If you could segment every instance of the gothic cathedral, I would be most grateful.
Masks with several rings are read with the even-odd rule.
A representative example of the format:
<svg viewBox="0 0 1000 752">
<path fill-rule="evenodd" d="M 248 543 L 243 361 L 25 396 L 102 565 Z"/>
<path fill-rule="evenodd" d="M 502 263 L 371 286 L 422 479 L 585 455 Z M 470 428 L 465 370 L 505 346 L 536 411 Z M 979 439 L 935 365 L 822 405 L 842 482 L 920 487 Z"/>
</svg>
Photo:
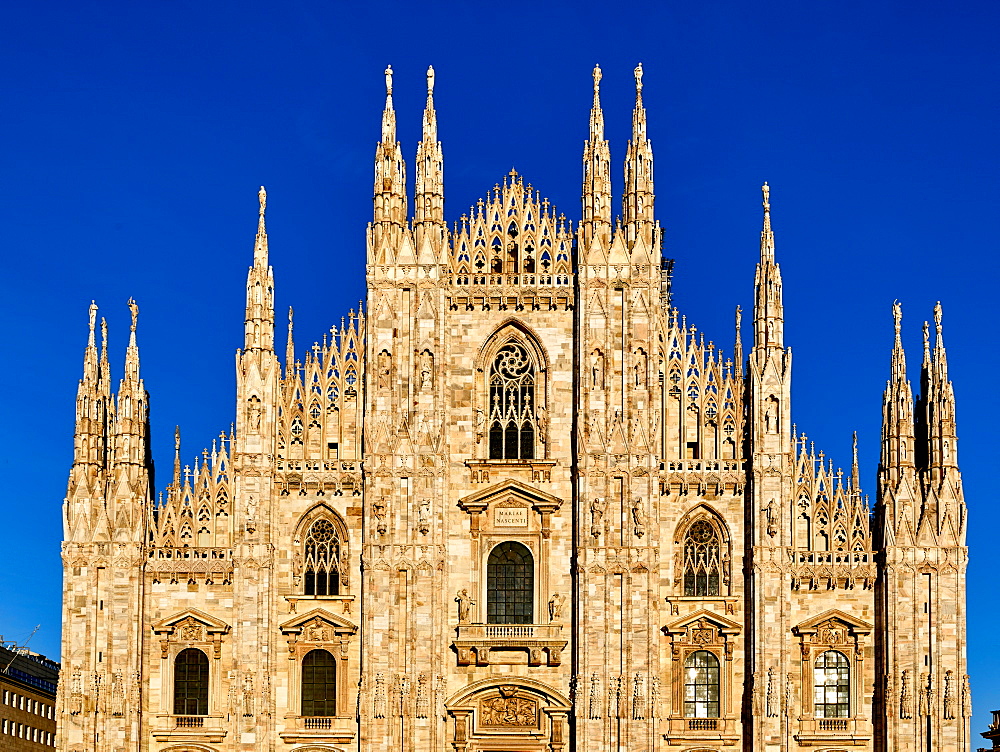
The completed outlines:
<svg viewBox="0 0 1000 752">
<path fill-rule="evenodd" d="M 572 224 L 513 170 L 449 229 L 443 210 L 443 163 L 429 73 L 422 137 L 417 149 L 412 220 L 392 98 L 391 73 L 375 162 L 374 215 L 367 232 L 367 303 L 299 357 L 293 344 L 291 311 L 284 362 L 278 358 L 263 190 L 247 295 L 244 348 L 237 353 L 237 422 L 183 471 L 178 433 L 173 477 L 158 503 L 152 485 L 147 394 L 140 376 L 135 303 L 123 378 L 113 393 L 103 320 L 98 348 L 94 305 L 77 402 L 74 458 L 65 505 L 63 636 L 58 748 L 63 752 L 711 752 L 969 750 L 971 704 L 965 652 L 966 519 L 939 306 L 925 332 L 917 396 L 906 374 L 898 303 L 874 509 L 860 488 L 857 457 L 844 473 L 794 429 L 790 400 L 791 354 L 784 344 L 782 294 L 766 185 L 749 350 L 744 354 L 737 308 L 734 351 L 727 356 L 670 305 L 670 270 L 654 215 L 653 163 L 638 67 L 632 133 L 625 160 L 620 219 L 613 219 L 610 160 L 599 99 L 599 68 L 583 161 L 582 216 Z"/>
</svg>

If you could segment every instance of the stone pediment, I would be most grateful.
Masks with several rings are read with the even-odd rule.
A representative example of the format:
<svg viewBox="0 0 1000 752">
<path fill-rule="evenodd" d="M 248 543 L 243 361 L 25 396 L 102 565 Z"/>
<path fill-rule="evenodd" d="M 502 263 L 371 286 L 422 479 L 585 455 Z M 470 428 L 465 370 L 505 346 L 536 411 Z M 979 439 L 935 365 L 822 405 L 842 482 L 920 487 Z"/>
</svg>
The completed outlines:
<svg viewBox="0 0 1000 752">
<path fill-rule="evenodd" d="M 186 632 L 191 636 L 196 631 L 209 634 L 226 634 L 230 629 L 229 625 L 207 614 L 196 609 L 189 609 L 159 621 L 152 623 L 152 629 L 155 634 L 172 634 L 177 631 L 182 634 Z"/>
<path fill-rule="evenodd" d="M 684 616 L 663 628 L 667 634 L 683 634 L 702 623 L 706 623 L 718 630 L 720 634 L 736 634 L 742 631 L 742 625 L 708 609 L 701 609 L 690 614 Z"/>
<path fill-rule="evenodd" d="M 357 633 L 357 626 L 345 618 L 331 613 L 321 608 L 316 608 L 304 614 L 297 615 L 278 626 L 283 634 L 299 634 L 309 640 L 311 634 L 322 635 L 324 630 L 337 635 Z"/>
<path fill-rule="evenodd" d="M 815 634 L 822 629 L 835 629 L 839 626 L 848 629 L 852 634 L 861 635 L 868 635 L 874 630 L 872 625 L 837 609 L 831 609 L 808 619 L 793 627 L 793 632 L 797 635 Z"/>
<path fill-rule="evenodd" d="M 491 501 L 500 497 L 512 497 L 521 499 L 536 508 L 547 508 L 554 511 L 562 505 L 562 499 L 535 488 L 518 480 L 508 479 L 503 482 L 464 497 L 458 501 L 459 506 L 467 511 L 484 507 Z"/>
</svg>

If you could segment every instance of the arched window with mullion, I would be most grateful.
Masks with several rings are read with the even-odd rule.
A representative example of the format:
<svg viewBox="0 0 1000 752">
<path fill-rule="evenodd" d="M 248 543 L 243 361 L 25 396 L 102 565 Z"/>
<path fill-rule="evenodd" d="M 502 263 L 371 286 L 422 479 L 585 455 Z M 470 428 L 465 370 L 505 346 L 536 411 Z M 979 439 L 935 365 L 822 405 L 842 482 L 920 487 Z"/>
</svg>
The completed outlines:
<svg viewBox="0 0 1000 752">
<path fill-rule="evenodd" d="M 520 543 L 509 541 L 500 544 L 491 551 L 487 564 L 487 622 L 495 624 L 529 624 L 533 622 L 534 588 L 533 556 L 527 547 Z"/>
<path fill-rule="evenodd" d="M 535 368 L 531 357 L 525 347 L 515 342 L 509 342 L 500 348 L 491 365 L 488 378 L 489 404 L 489 459 L 535 459 L 535 402 Z"/>
<path fill-rule="evenodd" d="M 328 519 L 321 517 L 311 524 L 308 530 L 304 546 L 305 595 L 338 595 L 340 582 L 339 564 L 340 546 L 339 536 L 335 525 Z"/>
<path fill-rule="evenodd" d="M 705 518 L 695 521 L 687 531 L 683 544 L 683 576 L 685 596 L 720 596 L 721 572 L 721 541 L 717 529 Z"/>
<path fill-rule="evenodd" d="M 829 650 L 817 656 L 814 667 L 814 708 L 815 716 L 821 718 L 845 718 L 850 716 L 850 664 L 845 655 L 839 651 Z"/>
<path fill-rule="evenodd" d="M 196 648 L 187 648 L 178 654 L 174 662 L 174 715 L 208 715 L 209 663 L 204 652 Z"/>
<path fill-rule="evenodd" d="M 711 652 L 702 650 L 691 653 L 685 660 L 685 679 L 684 714 L 686 718 L 720 718 L 720 675 L 718 658 Z"/>
<path fill-rule="evenodd" d="M 314 649 L 305 656 L 302 662 L 301 689 L 301 716 L 337 716 L 337 701 L 337 672 L 336 661 L 331 653 L 322 649 Z"/>
</svg>

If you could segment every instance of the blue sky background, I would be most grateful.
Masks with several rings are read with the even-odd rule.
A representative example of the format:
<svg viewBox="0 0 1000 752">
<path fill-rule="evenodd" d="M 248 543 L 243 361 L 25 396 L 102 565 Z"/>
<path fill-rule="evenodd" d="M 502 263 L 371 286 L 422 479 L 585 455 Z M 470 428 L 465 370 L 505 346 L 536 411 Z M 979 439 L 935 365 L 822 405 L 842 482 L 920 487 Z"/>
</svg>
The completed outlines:
<svg viewBox="0 0 1000 752">
<path fill-rule="evenodd" d="M 141 3 L 8 3 L 0 36 L 0 223 L 5 247 L 1 297 L 7 355 L 0 373 L 0 520 L 0 634 L 21 641 L 40 623 L 30 646 L 53 657 L 59 656 L 61 504 L 71 457 L 74 401 L 92 297 L 109 321 L 115 378 L 120 378 L 131 295 L 139 301 L 142 372 L 150 392 L 160 488 L 170 472 L 173 426 L 182 425 L 186 463 L 233 420 L 233 352 L 241 345 L 245 271 L 251 260 L 258 185 L 269 189 L 268 222 L 279 312 L 294 304 L 300 353 L 363 297 L 364 228 L 371 212 L 372 160 L 384 94 L 382 70 L 393 64 L 400 140 L 411 160 L 419 134 L 426 66 L 435 65 L 440 132 L 445 154 L 446 214 L 453 221 L 513 166 L 574 220 L 579 214 L 581 165 L 595 61 L 604 67 L 603 100 L 614 160 L 620 163 L 630 128 L 633 66 L 644 63 L 645 100 L 656 158 L 657 214 L 666 229 L 666 255 L 675 258 L 675 302 L 692 322 L 731 353 L 733 308 L 750 309 L 760 223 L 760 183 L 770 181 L 778 256 L 785 277 L 786 339 L 795 352 L 794 419 L 838 464 L 849 465 L 851 432 L 858 429 L 865 489 L 874 494 L 882 389 L 888 373 L 892 300 L 902 300 L 911 367 L 919 366 L 920 325 L 940 298 L 958 403 L 961 460 L 970 512 L 969 653 L 978 732 L 1000 704 L 1000 671 L 996 671 L 993 556 L 999 520 L 993 445 L 998 416 L 995 320 L 1000 159 L 997 150 L 1000 4 L 993 2 L 866 1 L 663 3 L 382 3 L 147 0 Z"/>
</svg>

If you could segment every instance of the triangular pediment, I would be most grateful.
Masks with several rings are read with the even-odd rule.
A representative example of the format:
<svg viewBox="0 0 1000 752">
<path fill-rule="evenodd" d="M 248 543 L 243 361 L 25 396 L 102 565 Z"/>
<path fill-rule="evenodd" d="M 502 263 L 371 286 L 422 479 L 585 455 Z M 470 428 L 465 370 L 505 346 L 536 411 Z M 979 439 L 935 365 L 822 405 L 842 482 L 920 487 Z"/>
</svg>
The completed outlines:
<svg viewBox="0 0 1000 752">
<path fill-rule="evenodd" d="M 228 633 L 230 626 L 224 622 L 196 609 L 188 609 L 152 624 L 153 633 L 173 633 L 176 629 L 187 626 L 192 627 L 200 627 L 209 633 Z"/>
<path fill-rule="evenodd" d="M 300 633 L 307 632 L 311 629 L 321 629 L 325 627 L 338 634 L 347 633 L 354 634 L 357 630 L 357 626 L 341 616 L 332 613 L 322 608 L 316 608 L 304 614 L 296 615 L 278 626 L 283 633 Z"/>
<path fill-rule="evenodd" d="M 831 621 L 839 622 L 853 632 L 860 634 L 869 634 L 873 629 L 873 625 L 848 614 L 838 609 L 831 609 L 808 619 L 793 627 L 793 631 L 797 634 L 805 634 L 814 632 Z"/>
<path fill-rule="evenodd" d="M 703 620 L 709 622 L 723 633 L 739 633 L 743 626 L 739 623 L 708 609 L 701 609 L 690 614 L 684 616 L 663 628 L 666 632 L 676 634 L 686 632 L 691 625 Z"/>
<path fill-rule="evenodd" d="M 508 479 L 503 482 L 469 495 L 459 500 L 459 505 L 463 508 L 470 506 L 478 506 L 491 501 L 498 497 L 511 495 L 522 499 L 533 506 L 543 505 L 542 506 L 559 508 L 562 503 L 562 499 L 530 486 L 522 482 L 512 479 Z"/>
</svg>

